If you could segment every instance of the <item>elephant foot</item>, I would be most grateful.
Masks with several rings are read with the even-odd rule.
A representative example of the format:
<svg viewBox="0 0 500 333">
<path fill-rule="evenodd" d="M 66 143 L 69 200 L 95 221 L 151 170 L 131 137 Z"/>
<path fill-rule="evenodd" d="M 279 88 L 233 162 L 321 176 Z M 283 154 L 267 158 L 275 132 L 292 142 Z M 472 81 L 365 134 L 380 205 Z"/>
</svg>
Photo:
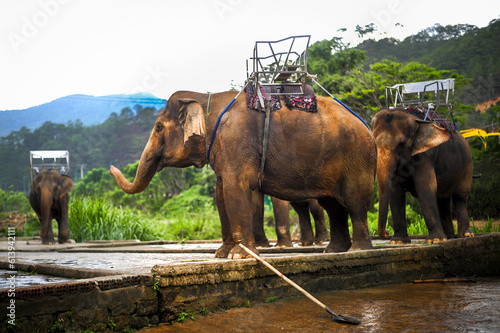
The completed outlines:
<svg viewBox="0 0 500 333">
<path fill-rule="evenodd" d="M 330 242 L 326 248 L 325 247 L 324 253 L 335 253 L 344 252 L 348 251 L 351 247 L 352 243 L 351 242 L 339 243 L 335 243 Z"/>
<path fill-rule="evenodd" d="M 426 243 L 431 244 L 437 244 L 443 242 L 447 240 L 446 238 L 430 238 L 430 237 L 426 239 Z"/>
<path fill-rule="evenodd" d="M 314 245 L 314 241 L 312 240 L 302 240 L 302 239 L 298 242 L 299 246 L 310 246 Z"/>
<path fill-rule="evenodd" d="M 232 250 L 230 252 L 228 256 L 229 259 L 240 259 L 251 258 L 252 256 L 239 246 L 234 246 Z M 251 245 L 246 245 L 251 251 L 258 255 L 259 255 L 259 253 L 255 247 Z"/>
<path fill-rule="evenodd" d="M 380 239 L 388 239 L 390 236 L 390 234 L 388 230 L 386 229 L 382 229 L 384 230 L 379 230 L 378 232 Z"/>
<path fill-rule="evenodd" d="M 462 238 L 474 237 L 474 233 L 473 233 L 469 230 L 463 233 L 461 233 L 458 235 L 461 239 Z"/>
<path fill-rule="evenodd" d="M 261 241 L 257 242 L 256 240 L 255 245 L 257 247 L 270 247 L 269 241 L 267 240 L 265 241 Z"/>
<path fill-rule="evenodd" d="M 330 239 L 328 235 L 329 234 L 318 234 L 320 235 L 316 235 L 315 239 L 315 243 L 317 244 L 321 244 L 325 242 L 328 242 Z"/>
<path fill-rule="evenodd" d="M 289 247 L 293 247 L 293 244 L 291 240 L 279 240 L 275 246 L 275 247 L 284 248 Z"/>
<path fill-rule="evenodd" d="M 372 245 L 371 241 L 354 241 L 348 251 L 350 252 L 352 251 L 365 250 L 369 250 L 373 248 Z"/>
<path fill-rule="evenodd" d="M 42 245 L 55 245 L 55 241 L 54 238 L 43 238 L 42 241 Z"/>
<path fill-rule="evenodd" d="M 235 244 L 224 244 L 216 250 L 215 255 L 216 258 L 227 258 L 230 252 L 233 248 Z"/>
<path fill-rule="evenodd" d="M 60 244 L 69 243 L 70 241 L 69 237 L 65 238 L 58 238 L 58 243 Z"/>
<path fill-rule="evenodd" d="M 392 244 L 410 244 L 411 242 L 411 241 L 410 237 L 406 236 L 398 237 L 400 236 L 392 236 L 389 243 Z"/>
</svg>

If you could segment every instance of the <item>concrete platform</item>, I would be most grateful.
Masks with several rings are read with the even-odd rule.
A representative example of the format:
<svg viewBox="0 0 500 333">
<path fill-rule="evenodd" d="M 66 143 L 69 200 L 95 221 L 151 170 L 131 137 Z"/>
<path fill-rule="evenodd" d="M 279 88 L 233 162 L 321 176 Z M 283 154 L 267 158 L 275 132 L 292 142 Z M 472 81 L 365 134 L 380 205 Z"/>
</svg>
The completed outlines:
<svg viewBox="0 0 500 333">
<path fill-rule="evenodd" d="M 288 297 L 297 295 L 297 291 L 254 259 L 234 260 L 213 258 L 221 242 L 194 242 L 179 244 L 168 242 L 107 241 L 47 246 L 36 240 L 23 240 L 17 239 L 11 252 L 7 241 L 0 241 L 0 269 L 4 270 L 7 288 L 0 289 L 0 307 L 5 309 L 14 304 L 14 314 L 11 309 L 0 319 L 6 323 L 13 315 L 21 332 L 32 331 L 34 325 L 43 332 L 56 326 L 75 331 L 90 329 L 94 331 L 133 329 L 175 321 L 179 313 L 186 311 L 201 311 L 205 308 L 211 310 L 244 305 L 247 301 L 258 302 L 272 296 Z M 259 248 L 262 257 L 309 292 L 362 288 L 387 284 L 407 282 L 417 279 L 430 279 L 461 276 L 500 276 L 500 232 L 467 239 L 455 239 L 436 245 L 428 245 L 419 240 L 407 245 L 390 245 L 385 241 L 373 240 L 373 250 L 333 254 L 322 254 L 324 246 L 282 248 Z M 29 274 L 20 275 L 18 271 L 55 276 L 69 280 L 32 285 L 20 282 L 30 278 Z"/>
</svg>

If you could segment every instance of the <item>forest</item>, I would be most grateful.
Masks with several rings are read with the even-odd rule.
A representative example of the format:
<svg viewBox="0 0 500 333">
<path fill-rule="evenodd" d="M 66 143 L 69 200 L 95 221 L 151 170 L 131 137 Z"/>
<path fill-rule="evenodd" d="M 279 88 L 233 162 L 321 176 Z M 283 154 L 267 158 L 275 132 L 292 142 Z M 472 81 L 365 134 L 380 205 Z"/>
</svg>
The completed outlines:
<svg viewBox="0 0 500 333">
<path fill-rule="evenodd" d="M 370 125 L 372 116 L 385 106 L 384 87 L 400 83 L 449 78 L 455 78 L 455 106 L 453 110 L 458 129 L 479 128 L 498 131 L 500 104 L 492 104 L 484 113 L 476 110 L 477 105 L 500 96 L 500 20 L 496 19 L 483 29 L 468 25 L 445 26 L 435 25 L 401 41 L 389 37 L 376 41 L 370 39 L 355 47 L 351 47 L 338 37 L 313 43 L 308 49 L 308 72 L 318 75 L 318 81 L 330 92 L 354 110 Z M 27 193 L 30 185 L 29 150 L 69 150 L 71 155 L 71 175 L 76 186 L 70 194 L 74 197 L 104 198 L 109 204 L 131 208 L 149 216 L 164 217 L 182 211 L 199 210 L 208 207 L 214 211 L 213 201 L 215 177 L 210 168 L 165 169 L 155 176 L 147 189 L 141 194 L 129 195 L 119 190 L 108 172 L 111 164 L 121 168 L 127 178 L 133 179 L 139 157 L 147 141 L 156 117 L 157 109 L 136 105 L 133 109 L 125 108 L 118 113 L 114 113 L 103 123 L 86 127 L 79 121 L 65 123 L 47 122 L 33 131 L 24 127 L 0 139 L 0 193 Z M 469 202 L 469 214 L 474 219 L 500 218 L 500 197 L 497 192 L 500 187 L 500 145 L 497 136 L 486 139 L 486 148 L 481 138 L 472 138 L 470 142 L 473 153 L 475 174 L 481 174 L 480 178 L 474 180 L 472 195 Z M 374 26 L 358 27 L 359 35 L 373 30 Z M 0 201 L 0 213 L 6 213 L 10 206 Z M 314 87 L 318 95 L 325 93 Z M 419 207 L 412 207 L 418 213 Z"/>
</svg>

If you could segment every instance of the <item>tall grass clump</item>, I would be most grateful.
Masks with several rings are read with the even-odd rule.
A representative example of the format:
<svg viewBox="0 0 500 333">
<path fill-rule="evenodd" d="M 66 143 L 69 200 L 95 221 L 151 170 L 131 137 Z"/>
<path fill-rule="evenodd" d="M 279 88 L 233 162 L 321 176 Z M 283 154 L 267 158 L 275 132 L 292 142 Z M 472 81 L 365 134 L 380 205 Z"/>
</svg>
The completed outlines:
<svg viewBox="0 0 500 333">
<path fill-rule="evenodd" d="M 425 224 L 425 220 L 421 215 L 414 211 L 411 205 L 406 205 L 406 219 L 408 235 L 423 235 L 428 234 L 428 230 Z M 368 212 L 368 224 L 370 235 L 378 235 L 378 212 L 379 204 L 378 202 L 374 204 L 374 209 Z M 390 211 L 388 213 L 388 222 L 385 228 L 390 232 L 391 236 L 394 232 L 392 225 L 392 215 Z M 352 226 L 349 227 L 352 229 Z"/>
<path fill-rule="evenodd" d="M 124 240 L 135 239 L 143 241 L 153 240 L 159 238 L 158 233 L 140 214 L 134 213 L 128 208 L 115 207 L 105 202 L 105 199 L 95 199 L 88 197 L 78 197 L 70 201 L 69 208 L 69 227 L 72 239 L 78 242 L 93 240 Z"/>
</svg>

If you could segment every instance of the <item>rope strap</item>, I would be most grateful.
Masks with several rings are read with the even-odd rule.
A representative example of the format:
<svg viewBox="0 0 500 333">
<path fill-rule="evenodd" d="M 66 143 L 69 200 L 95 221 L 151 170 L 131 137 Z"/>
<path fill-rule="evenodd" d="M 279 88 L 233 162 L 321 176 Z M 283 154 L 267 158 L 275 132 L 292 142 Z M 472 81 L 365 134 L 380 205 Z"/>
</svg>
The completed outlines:
<svg viewBox="0 0 500 333">
<path fill-rule="evenodd" d="M 331 94 L 320 84 L 316 80 L 316 75 L 307 74 L 308 77 L 321 88 L 331 97 L 340 104 L 347 110 L 353 114 L 355 116 L 361 121 L 362 121 L 365 126 L 371 131 L 371 130 L 367 123 L 357 114 L 343 103 Z"/>
<path fill-rule="evenodd" d="M 216 133 L 220 123 L 222 117 L 225 113 L 231 106 L 239 96 L 241 93 L 245 88 L 248 83 L 248 81 L 245 85 L 231 101 L 226 107 L 223 111 L 218 118 L 216 125 L 213 132 L 208 150 L 207 155 L 207 163 L 209 163 L 209 160 L 210 154 L 215 137 Z"/>
</svg>

